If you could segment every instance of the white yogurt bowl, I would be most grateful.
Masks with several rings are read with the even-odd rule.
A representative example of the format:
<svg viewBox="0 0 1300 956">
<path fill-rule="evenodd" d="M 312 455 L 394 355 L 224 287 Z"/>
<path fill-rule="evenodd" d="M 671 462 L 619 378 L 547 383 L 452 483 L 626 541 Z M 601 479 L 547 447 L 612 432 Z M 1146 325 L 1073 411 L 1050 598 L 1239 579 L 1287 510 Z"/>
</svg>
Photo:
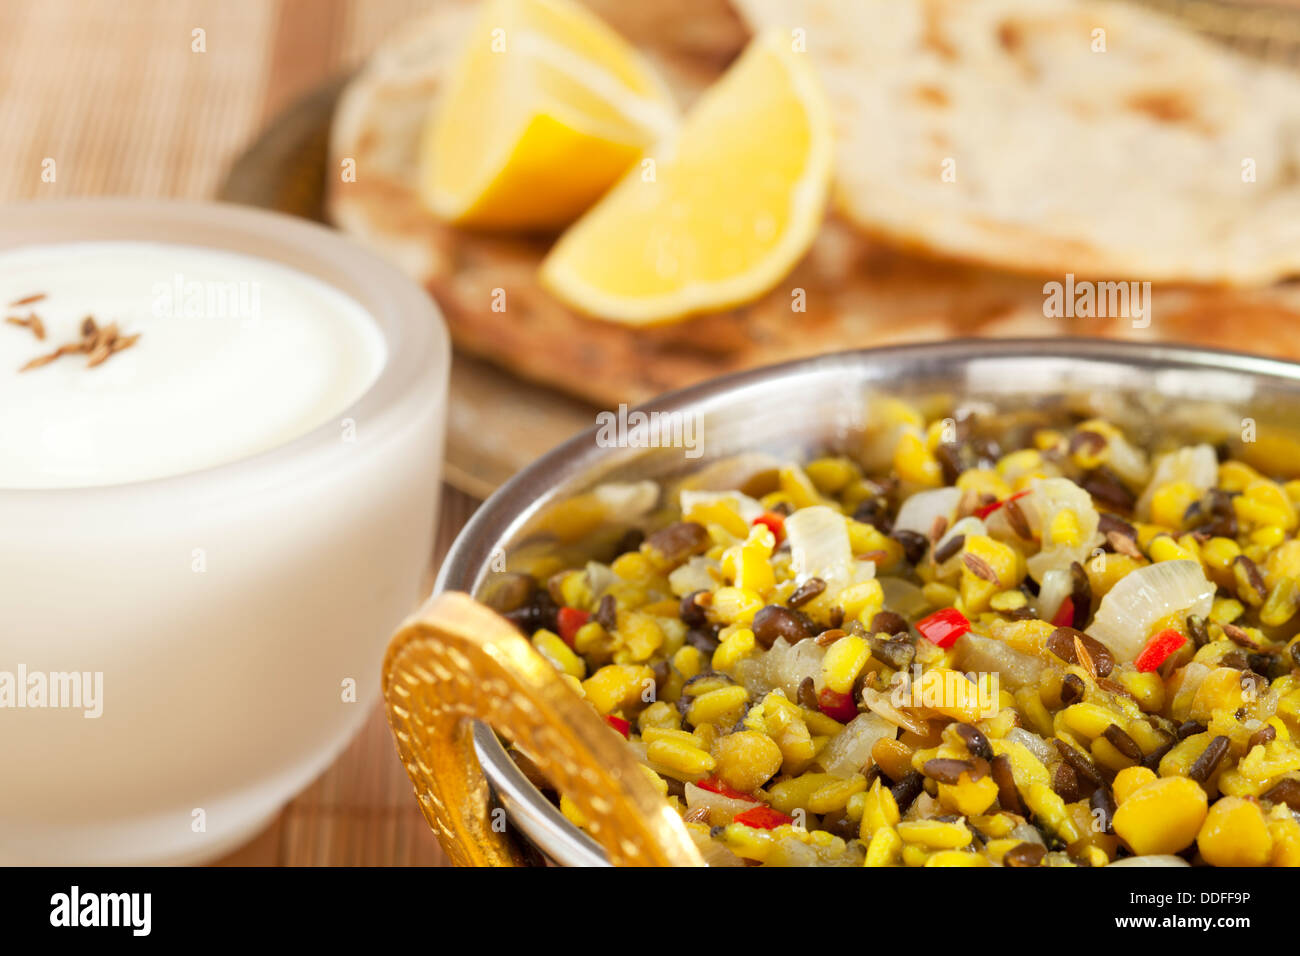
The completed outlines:
<svg viewBox="0 0 1300 956">
<path fill-rule="evenodd" d="M 251 836 L 337 755 L 367 716 L 378 694 L 381 655 L 391 630 L 415 604 L 434 535 L 450 352 L 445 327 L 428 297 L 397 270 L 328 230 L 286 217 L 232 206 L 127 200 L 23 203 L 0 208 L 0 308 L 16 286 L 48 299 L 3 315 L 50 314 L 46 341 L 17 326 L 0 325 L 0 358 L 11 359 L 15 340 L 34 356 L 67 341 L 69 297 L 94 298 L 89 264 L 62 288 L 32 288 L 16 249 L 79 243 L 154 252 L 149 271 L 129 262 L 114 271 L 110 247 L 84 244 L 79 262 L 95 261 L 113 295 L 104 310 L 85 300 L 85 312 L 143 334 L 137 344 L 90 370 L 81 354 L 21 374 L 40 385 L 0 388 L 0 663 L 0 863 L 74 864 L 192 862 L 214 857 Z M 189 270 L 180 282 L 257 282 L 259 309 L 227 329 L 210 316 L 159 303 L 180 262 Z M 30 267 L 31 284 L 58 281 L 59 270 Z M 151 317 L 132 309 L 131 297 L 150 298 Z M 0 365 L 0 377 L 20 375 L 12 362 Z M 158 372 L 163 345 L 172 375 Z M 122 417 L 145 421 L 137 435 Z M 175 246 L 195 247 L 177 260 Z"/>
</svg>

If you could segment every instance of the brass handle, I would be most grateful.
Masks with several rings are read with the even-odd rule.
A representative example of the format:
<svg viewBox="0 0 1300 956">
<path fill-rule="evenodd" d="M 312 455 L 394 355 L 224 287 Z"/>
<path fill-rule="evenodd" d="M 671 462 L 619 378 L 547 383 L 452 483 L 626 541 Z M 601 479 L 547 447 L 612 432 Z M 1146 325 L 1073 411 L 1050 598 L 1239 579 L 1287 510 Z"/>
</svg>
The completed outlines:
<svg viewBox="0 0 1300 956">
<path fill-rule="evenodd" d="M 424 814 L 451 860 L 458 865 L 513 866 L 524 863 L 520 852 L 489 822 L 489 790 L 472 742 L 473 720 L 482 720 L 530 754 L 541 772 L 574 803 L 587 822 L 586 831 L 601 845 L 614 865 L 649 866 L 702 865 L 702 859 L 680 818 L 656 790 L 628 748 L 506 619 L 463 593 L 436 594 L 394 635 L 383 664 L 383 689 L 389 723 Z"/>
</svg>

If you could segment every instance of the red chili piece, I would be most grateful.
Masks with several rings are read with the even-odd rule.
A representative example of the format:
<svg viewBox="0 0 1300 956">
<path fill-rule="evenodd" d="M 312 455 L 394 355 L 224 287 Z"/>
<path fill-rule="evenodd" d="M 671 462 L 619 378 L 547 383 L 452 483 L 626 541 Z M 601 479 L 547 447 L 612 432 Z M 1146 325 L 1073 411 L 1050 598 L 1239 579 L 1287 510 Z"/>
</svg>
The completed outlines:
<svg viewBox="0 0 1300 956">
<path fill-rule="evenodd" d="M 1186 637 L 1174 629 L 1170 628 L 1162 631 L 1151 638 L 1137 657 L 1134 663 L 1139 672 L 1150 672 L 1155 670 L 1186 642 Z"/>
<path fill-rule="evenodd" d="M 574 647 L 574 637 L 579 629 L 591 620 L 591 613 L 577 608 L 564 606 L 557 611 L 557 624 L 559 635 L 569 647 Z"/>
<path fill-rule="evenodd" d="M 1074 617 L 1074 604 L 1071 596 L 1066 596 L 1051 621 L 1053 625 L 1059 627 L 1072 625 Z"/>
<path fill-rule="evenodd" d="M 737 815 L 733 818 L 734 822 L 747 826 L 760 829 L 770 830 L 782 825 L 794 823 L 793 818 L 766 806 L 759 806 Z"/>
<path fill-rule="evenodd" d="M 851 694 L 837 692 L 826 686 L 818 694 L 818 704 L 822 713 L 841 723 L 846 723 L 857 716 L 858 711 Z"/>
<path fill-rule="evenodd" d="M 730 798 L 756 802 L 752 794 L 741 792 L 727 785 L 716 777 L 708 777 L 695 783 L 696 787 Z"/>
<path fill-rule="evenodd" d="M 938 647 L 946 649 L 970 629 L 971 625 L 968 619 L 960 612 L 954 608 L 948 608 L 936 612 L 918 621 L 916 627 L 922 636 Z"/>
<path fill-rule="evenodd" d="M 773 533 L 777 546 L 783 541 L 785 535 L 784 528 L 784 520 L 783 516 L 775 512 L 767 511 L 755 518 L 751 525 L 763 524 Z"/>
</svg>

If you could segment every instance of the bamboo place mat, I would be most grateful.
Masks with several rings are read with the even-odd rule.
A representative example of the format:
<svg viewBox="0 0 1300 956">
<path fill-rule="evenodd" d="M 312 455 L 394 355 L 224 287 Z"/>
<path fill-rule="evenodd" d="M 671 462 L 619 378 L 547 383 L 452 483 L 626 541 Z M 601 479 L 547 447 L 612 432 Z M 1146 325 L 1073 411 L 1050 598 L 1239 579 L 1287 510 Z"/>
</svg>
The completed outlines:
<svg viewBox="0 0 1300 956">
<path fill-rule="evenodd" d="M 212 198 L 233 159 L 285 105 L 324 82 L 351 69 L 396 26 L 430 6 L 411 0 L 3 0 L 0 4 L 0 124 L 5 149 L 0 150 L 0 201 L 94 195 Z M 361 733 L 330 769 L 290 803 L 266 831 L 221 862 L 239 865 L 445 865 L 445 859 L 419 810 L 380 709 L 376 708 Z M 436 568 L 452 539 L 477 505 L 473 499 L 446 487 L 432 568 Z M 47 159 L 54 162 L 54 182 L 42 181 Z M 206 52 L 193 51 L 195 30 L 201 30 Z"/>
</svg>

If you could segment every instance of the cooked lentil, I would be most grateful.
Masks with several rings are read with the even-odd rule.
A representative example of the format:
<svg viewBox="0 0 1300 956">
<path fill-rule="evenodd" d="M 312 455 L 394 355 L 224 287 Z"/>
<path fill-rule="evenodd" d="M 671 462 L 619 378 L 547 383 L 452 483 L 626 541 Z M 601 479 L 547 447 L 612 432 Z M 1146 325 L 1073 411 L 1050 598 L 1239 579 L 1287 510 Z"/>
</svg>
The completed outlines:
<svg viewBox="0 0 1300 956">
<path fill-rule="evenodd" d="M 716 864 L 1095 866 L 1143 854 L 1180 854 L 1194 863 L 1300 866 L 1300 482 L 1277 482 L 1207 444 L 1151 455 L 1099 418 L 1049 430 L 1017 425 L 992 442 L 973 415 L 958 418 L 957 438 L 910 406 L 891 399 L 874 471 L 843 455 L 786 465 L 731 492 L 696 492 L 680 509 L 621 539 L 613 561 L 539 573 L 528 588 L 515 581 L 508 616 L 601 714 L 629 724 L 630 744 L 654 774 L 709 861 Z"/>
</svg>

